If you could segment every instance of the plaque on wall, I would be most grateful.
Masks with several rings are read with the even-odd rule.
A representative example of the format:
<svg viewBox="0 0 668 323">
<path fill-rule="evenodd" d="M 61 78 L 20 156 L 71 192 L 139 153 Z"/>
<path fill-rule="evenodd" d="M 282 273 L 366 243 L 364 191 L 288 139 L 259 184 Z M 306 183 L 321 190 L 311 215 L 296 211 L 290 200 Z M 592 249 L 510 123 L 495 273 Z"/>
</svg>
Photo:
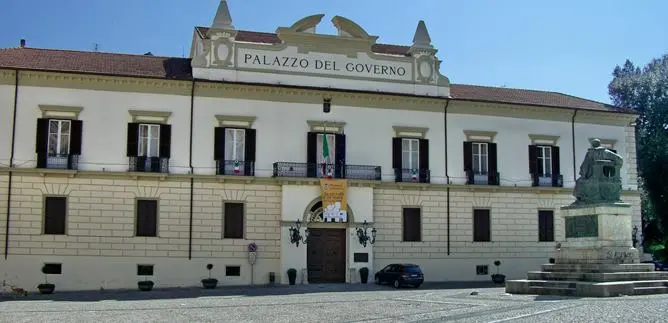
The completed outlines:
<svg viewBox="0 0 668 323">
<path fill-rule="evenodd" d="M 598 237 L 598 219 L 597 215 L 585 215 L 583 216 L 578 216 L 566 217 L 565 222 L 565 238 L 570 238 Z"/>
<path fill-rule="evenodd" d="M 356 263 L 360 263 L 360 262 L 364 263 L 368 262 L 368 253 L 354 253 L 354 262 Z"/>
</svg>

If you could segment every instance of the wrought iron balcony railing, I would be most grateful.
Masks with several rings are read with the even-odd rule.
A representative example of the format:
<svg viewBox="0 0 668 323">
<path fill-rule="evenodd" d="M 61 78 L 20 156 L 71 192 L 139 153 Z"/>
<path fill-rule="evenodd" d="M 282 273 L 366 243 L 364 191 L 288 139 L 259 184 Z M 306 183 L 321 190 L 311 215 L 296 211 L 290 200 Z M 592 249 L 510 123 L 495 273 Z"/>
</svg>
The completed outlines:
<svg viewBox="0 0 668 323">
<path fill-rule="evenodd" d="M 376 166 L 337 164 L 306 163 L 286 162 L 275 162 L 273 165 L 273 177 L 290 177 L 313 178 L 340 178 L 366 180 L 372 180 L 381 181 L 381 166 Z"/>
<path fill-rule="evenodd" d="M 394 168 L 395 176 L 395 182 L 405 182 L 426 183 L 430 183 L 430 169 L 406 169 Z"/>
<path fill-rule="evenodd" d="M 76 170 L 78 169 L 79 155 L 65 154 L 48 154 L 45 158 L 41 156 L 42 162 L 38 164 L 38 168 L 57 169 L 63 169 Z M 40 157 L 38 155 L 38 160 Z"/>
<path fill-rule="evenodd" d="M 255 163 L 252 161 L 246 161 L 224 160 L 216 160 L 216 175 L 239 176 L 255 176 Z"/>
<path fill-rule="evenodd" d="M 555 174 L 549 175 L 551 174 L 544 175 L 536 173 L 531 175 L 532 181 L 532 186 L 537 187 L 563 187 L 563 175 L 559 174 Z"/>
<path fill-rule="evenodd" d="M 497 172 L 477 173 L 471 170 L 466 171 L 467 179 L 466 184 L 471 185 L 500 185 L 500 174 L 501 173 Z"/>
<path fill-rule="evenodd" d="M 129 172 L 138 172 L 161 173 L 169 173 L 169 158 L 139 156 L 137 157 L 129 157 Z"/>
</svg>

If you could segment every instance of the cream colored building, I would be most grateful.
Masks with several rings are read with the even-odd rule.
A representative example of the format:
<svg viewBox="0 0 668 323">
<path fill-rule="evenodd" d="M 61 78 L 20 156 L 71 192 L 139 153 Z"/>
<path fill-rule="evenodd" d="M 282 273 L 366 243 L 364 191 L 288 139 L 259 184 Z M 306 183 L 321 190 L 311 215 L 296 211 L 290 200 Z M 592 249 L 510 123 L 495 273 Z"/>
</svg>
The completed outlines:
<svg viewBox="0 0 668 323">
<path fill-rule="evenodd" d="M 411 46 L 383 45 L 356 23 L 337 15 L 331 20 L 339 34 L 326 36 L 315 32 L 324 15 L 310 16 L 270 33 L 235 30 L 226 2 L 222 0 L 211 26 L 194 28 L 191 58 L 181 58 L 29 48 L 0 49 L 0 250 L 0 274 L 7 283 L 30 289 L 43 281 L 42 264 L 50 264 L 55 273 L 48 276 L 58 290 L 136 288 L 139 265 L 152 266 L 156 287 L 199 285 L 207 263 L 215 264 L 211 275 L 226 285 L 266 284 L 273 271 L 277 283 L 286 284 L 289 267 L 298 270 L 297 282 L 360 282 L 358 268 L 369 267 L 372 273 L 395 261 L 420 264 L 428 281 L 487 281 L 495 270 L 493 262 L 498 259 L 508 279 L 519 278 L 548 260 L 551 251 L 565 234 L 558 207 L 570 203 L 576 175 L 591 138 L 597 137 L 625 158 L 622 174 L 625 201 L 633 204 L 634 224 L 640 226 L 640 200 L 637 183 L 633 113 L 613 106 L 559 93 L 455 84 L 440 73 L 440 63 L 424 23 L 419 22 Z M 347 179 L 348 219 L 342 222 L 322 222 L 320 180 L 330 170 L 333 177 Z M 362 245 L 356 231 L 365 222 L 378 233 L 373 244 Z M 292 244 L 289 231 L 299 219 L 303 236 L 309 227 L 309 239 Z M 250 267 L 248 244 L 258 245 L 256 263 Z M 323 156 L 323 136 L 326 132 L 329 156 Z"/>
</svg>

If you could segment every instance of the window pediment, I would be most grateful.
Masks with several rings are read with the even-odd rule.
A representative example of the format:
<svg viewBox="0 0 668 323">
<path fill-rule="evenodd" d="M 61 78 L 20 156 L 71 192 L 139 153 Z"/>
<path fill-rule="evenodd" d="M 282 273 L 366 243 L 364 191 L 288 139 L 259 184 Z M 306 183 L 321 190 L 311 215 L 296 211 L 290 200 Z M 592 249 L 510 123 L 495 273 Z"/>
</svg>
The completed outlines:
<svg viewBox="0 0 668 323">
<path fill-rule="evenodd" d="M 537 134 L 529 134 L 529 137 L 531 141 L 532 145 L 544 145 L 557 146 L 557 141 L 558 141 L 560 137 L 558 136 L 547 135 Z"/>
<path fill-rule="evenodd" d="M 467 141 L 476 141 L 489 142 L 493 142 L 497 133 L 498 132 L 492 131 L 470 130 L 464 130 L 464 133 L 467 139 Z"/>
<path fill-rule="evenodd" d="M 132 122 L 139 123 L 143 122 L 148 123 L 154 123 L 167 124 L 168 120 L 172 113 L 173 112 L 161 111 L 134 110 L 130 110 L 128 111 L 132 118 Z"/>
<path fill-rule="evenodd" d="M 254 116 L 250 116 L 228 115 L 215 115 L 220 127 L 227 127 L 248 128 L 252 128 L 254 122 L 257 118 Z"/>
<path fill-rule="evenodd" d="M 345 122 L 329 121 L 320 121 L 308 120 L 307 123 L 309 126 L 311 132 L 315 132 L 338 133 L 344 133 L 344 128 L 346 124 Z"/>
<path fill-rule="evenodd" d="M 612 139 L 608 139 L 598 138 L 600 140 L 601 146 L 608 149 L 615 149 L 616 144 L 617 142 L 617 140 Z M 588 139 L 590 143 L 591 143 L 592 140 L 597 139 L 597 138 L 590 138 Z"/>
<path fill-rule="evenodd" d="M 39 109 L 41 110 L 42 114 L 42 118 L 67 119 L 71 119 L 76 120 L 83 109 L 83 107 L 77 106 L 72 106 L 50 105 L 39 105 Z"/>
<path fill-rule="evenodd" d="M 393 126 L 394 134 L 395 132 L 395 137 L 412 138 L 416 138 L 425 139 L 428 128 L 422 127 L 395 126 Z"/>
</svg>

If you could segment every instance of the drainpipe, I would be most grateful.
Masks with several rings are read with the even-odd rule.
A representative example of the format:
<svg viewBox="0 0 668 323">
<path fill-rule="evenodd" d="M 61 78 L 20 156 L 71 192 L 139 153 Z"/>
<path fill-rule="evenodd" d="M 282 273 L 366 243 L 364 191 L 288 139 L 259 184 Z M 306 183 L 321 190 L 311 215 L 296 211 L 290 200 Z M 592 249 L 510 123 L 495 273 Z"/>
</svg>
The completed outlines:
<svg viewBox="0 0 668 323">
<path fill-rule="evenodd" d="M 194 172 L 192 160 L 193 152 L 193 127 L 194 105 L 195 83 L 195 78 L 193 77 L 192 81 L 190 109 L 190 122 L 189 145 L 189 157 L 190 179 L 190 192 L 189 215 L 189 236 L 188 259 L 191 260 L 192 258 L 192 243 L 193 221 L 193 211 L 194 189 Z"/>
<path fill-rule="evenodd" d="M 571 123 L 572 133 L 572 154 L 573 174 L 573 180 L 575 184 L 577 173 L 576 167 L 575 148 L 575 130 L 574 126 L 575 122 L 575 118 L 579 109 L 575 109 L 573 114 L 572 117 Z"/>
<path fill-rule="evenodd" d="M 19 75 L 19 71 L 17 68 L 15 71 L 15 83 L 14 100 L 13 111 L 12 132 L 11 147 L 9 167 L 8 180 L 7 208 L 6 211 L 6 222 L 5 243 L 4 258 L 7 260 L 8 256 L 10 226 L 11 200 L 12 188 L 13 174 L 12 170 L 13 166 L 15 150 L 15 143 L 16 121 L 17 111 L 18 97 Z"/>
<path fill-rule="evenodd" d="M 450 255 L 450 180 L 448 172 L 448 142 L 447 111 L 450 101 L 449 99 L 446 99 L 446 103 L 444 107 L 444 132 L 445 142 L 444 146 L 445 150 L 445 164 L 446 186 L 446 204 L 447 226 L 446 224 L 447 230 L 447 255 Z"/>
</svg>

